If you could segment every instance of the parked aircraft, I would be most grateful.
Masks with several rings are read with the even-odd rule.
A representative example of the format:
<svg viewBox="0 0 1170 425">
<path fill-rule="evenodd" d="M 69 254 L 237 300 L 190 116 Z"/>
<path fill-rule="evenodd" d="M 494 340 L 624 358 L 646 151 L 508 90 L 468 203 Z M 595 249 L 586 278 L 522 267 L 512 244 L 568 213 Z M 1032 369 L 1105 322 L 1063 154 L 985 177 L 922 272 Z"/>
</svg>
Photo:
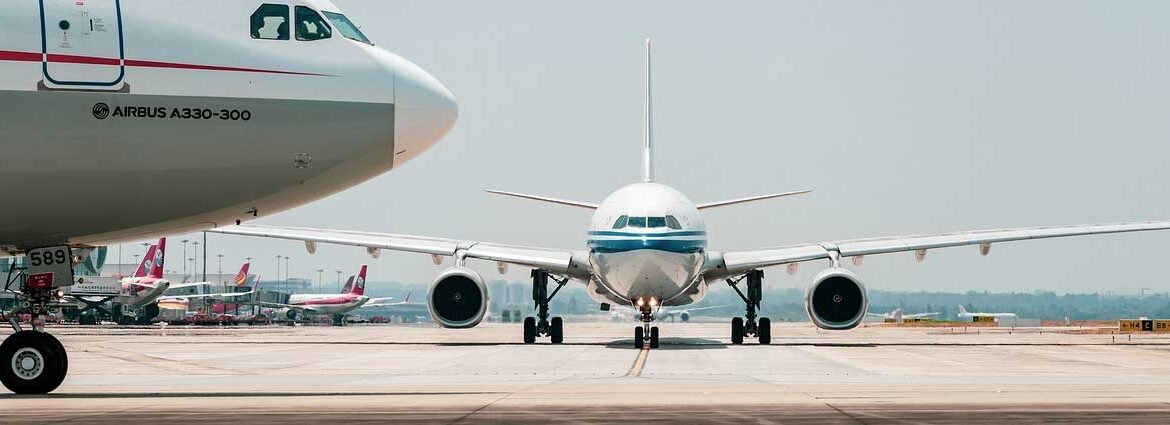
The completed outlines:
<svg viewBox="0 0 1170 425">
<path fill-rule="evenodd" d="M 96 246 L 200 230 L 272 214 L 328 196 L 398 167 L 421 154 L 445 135 L 458 117 L 454 97 L 439 81 L 415 64 L 375 44 L 332 1 L 303 0 L 292 3 L 261 0 L 206 0 L 194 2 L 139 0 L 0 0 L 0 111 L 4 123 L 0 146 L 0 180 L 17 189 L 20 202 L 6 203 L 0 230 L 0 256 L 22 255 L 32 249 L 68 245 L 77 256 Z M 48 393 L 64 379 L 68 358 L 61 343 L 45 332 L 22 332 L 18 322 L 0 350 L 2 384 L 15 393 Z M 34 331 L 42 330 L 58 288 L 23 286 L 19 294 L 28 304 Z M 107 188 L 136 188 L 149 194 L 149 202 L 131 202 L 98 190 L 78 190 L 79 185 Z"/>
<path fill-rule="evenodd" d="M 904 314 L 902 309 L 900 307 L 888 313 L 881 314 L 873 313 L 866 313 L 866 316 L 880 318 L 887 322 L 891 322 L 901 324 L 907 321 L 916 321 L 938 316 L 940 313 L 936 312 L 911 314 Z"/>
</svg>

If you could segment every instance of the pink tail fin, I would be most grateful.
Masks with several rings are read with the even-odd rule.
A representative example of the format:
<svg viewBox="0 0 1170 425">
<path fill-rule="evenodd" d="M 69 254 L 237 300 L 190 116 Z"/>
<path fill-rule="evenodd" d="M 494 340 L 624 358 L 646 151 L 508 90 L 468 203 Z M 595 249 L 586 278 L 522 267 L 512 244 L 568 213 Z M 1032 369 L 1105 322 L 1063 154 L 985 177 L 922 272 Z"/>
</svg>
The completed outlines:
<svg viewBox="0 0 1170 425">
<path fill-rule="evenodd" d="M 163 278 L 166 242 L 166 238 L 159 238 L 158 248 L 153 257 L 151 266 L 148 271 L 148 276 L 155 278 Z"/>
<path fill-rule="evenodd" d="M 356 295 L 364 295 L 365 284 L 366 282 L 367 265 L 363 264 L 360 269 L 358 274 L 354 281 L 349 293 Z"/>
<path fill-rule="evenodd" d="M 248 277 L 248 273 L 250 266 L 249 262 L 244 263 L 234 279 L 237 286 L 245 286 Z"/>
<path fill-rule="evenodd" d="M 151 244 L 148 248 L 143 258 L 132 276 L 135 277 L 146 277 L 153 265 L 153 259 L 157 251 L 157 244 Z"/>
</svg>

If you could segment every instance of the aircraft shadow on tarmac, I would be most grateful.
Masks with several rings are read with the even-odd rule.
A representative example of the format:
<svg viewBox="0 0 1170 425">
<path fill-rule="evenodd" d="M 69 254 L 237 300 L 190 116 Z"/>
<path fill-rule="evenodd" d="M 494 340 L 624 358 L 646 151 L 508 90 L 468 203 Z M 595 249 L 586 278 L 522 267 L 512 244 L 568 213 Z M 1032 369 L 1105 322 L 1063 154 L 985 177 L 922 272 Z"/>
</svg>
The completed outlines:
<svg viewBox="0 0 1170 425">
<path fill-rule="evenodd" d="M 729 345 L 725 342 L 711 339 L 697 338 L 665 337 L 660 339 L 660 344 L 657 350 L 696 350 L 719 349 L 727 349 Z M 605 348 L 639 350 L 633 346 L 633 339 L 622 339 L 605 343 Z"/>
<path fill-rule="evenodd" d="M 507 394 L 505 392 L 491 391 L 476 392 L 469 391 L 467 392 L 179 392 L 173 393 L 151 392 L 84 393 L 54 393 L 42 395 L 21 395 L 6 393 L 0 393 L 0 399 L 46 398 L 51 399 L 95 399 L 118 398 L 209 398 L 232 397 L 285 397 L 360 396 L 418 396 L 453 395 Z"/>
</svg>

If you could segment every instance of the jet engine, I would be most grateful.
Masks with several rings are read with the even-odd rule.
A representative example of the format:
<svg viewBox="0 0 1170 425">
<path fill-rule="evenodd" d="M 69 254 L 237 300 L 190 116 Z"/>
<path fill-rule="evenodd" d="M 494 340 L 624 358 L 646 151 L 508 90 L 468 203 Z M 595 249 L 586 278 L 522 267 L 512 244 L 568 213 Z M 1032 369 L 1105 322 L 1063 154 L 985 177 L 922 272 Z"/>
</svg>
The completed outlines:
<svg viewBox="0 0 1170 425">
<path fill-rule="evenodd" d="M 845 330 L 854 328 L 864 319 L 868 305 L 868 301 L 865 288 L 860 279 L 852 272 L 843 268 L 830 268 L 818 274 L 806 292 L 805 302 L 807 312 L 812 322 L 819 328 L 833 330 Z"/>
<path fill-rule="evenodd" d="M 487 288 L 481 276 L 473 270 L 463 267 L 453 267 L 444 270 L 437 276 L 429 289 L 427 299 L 429 312 L 436 323 L 445 328 L 468 328 L 476 326 L 486 315 L 489 300 Z"/>
<path fill-rule="evenodd" d="M 299 316 L 297 310 L 293 309 L 288 309 L 286 312 L 286 318 L 293 321 L 298 320 Z"/>
</svg>

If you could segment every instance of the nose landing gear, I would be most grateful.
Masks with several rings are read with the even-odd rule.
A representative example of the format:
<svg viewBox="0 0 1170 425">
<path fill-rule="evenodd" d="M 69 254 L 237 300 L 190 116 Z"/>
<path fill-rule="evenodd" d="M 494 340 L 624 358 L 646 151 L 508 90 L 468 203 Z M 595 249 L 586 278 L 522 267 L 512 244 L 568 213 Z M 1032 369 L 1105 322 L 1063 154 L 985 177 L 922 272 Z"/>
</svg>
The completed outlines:
<svg viewBox="0 0 1170 425">
<path fill-rule="evenodd" d="M 653 299 L 649 304 L 640 299 L 636 305 L 639 310 L 642 324 L 634 329 L 634 347 L 637 349 L 643 349 L 648 342 L 650 348 L 659 348 L 659 327 L 650 325 L 654 321 L 653 310 L 653 306 L 658 303 Z"/>
<path fill-rule="evenodd" d="M 537 317 L 526 317 L 524 321 L 524 344 L 533 344 L 538 336 L 548 336 L 552 344 L 559 344 L 563 342 L 563 320 L 560 316 L 549 319 L 549 302 L 568 281 L 567 277 L 558 278 L 543 270 L 533 270 L 531 275 L 533 280 L 532 296 L 537 308 Z M 551 294 L 548 293 L 548 282 L 550 278 L 558 284 Z"/>
<path fill-rule="evenodd" d="M 762 300 L 762 286 L 763 272 L 759 270 L 752 270 L 735 279 L 727 279 L 728 283 L 744 301 L 746 306 L 745 318 L 736 317 L 732 319 L 731 330 L 731 337 L 732 343 L 738 345 L 743 343 L 745 337 L 756 337 L 760 344 L 771 344 L 770 319 L 765 317 L 757 319 L 757 311 Z M 747 294 L 742 293 L 737 284 L 744 280 L 747 280 Z"/>
</svg>

